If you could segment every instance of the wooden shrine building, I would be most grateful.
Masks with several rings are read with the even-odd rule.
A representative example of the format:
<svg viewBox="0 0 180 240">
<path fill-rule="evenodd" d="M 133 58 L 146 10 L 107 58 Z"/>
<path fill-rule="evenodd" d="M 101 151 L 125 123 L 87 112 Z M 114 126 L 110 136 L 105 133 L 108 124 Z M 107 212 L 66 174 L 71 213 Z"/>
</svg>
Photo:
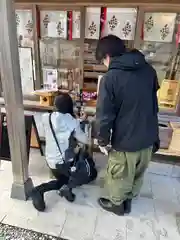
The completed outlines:
<svg viewBox="0 0 180 240">
<path fill-rule="evenodd" d="M 77 86 L 83 90 L 83 96 L 86 103 L 85 111 L 91 116 L 95 113 L 98 79 L 106 70 L 104 66 L 96 60 L 94 55 L 98 39 L 108 34 L 115 34 L 124 40 L 128 48 L 137 48 L 145 54 L 146 60 L 152 64 L 156 70 L 161 88 L 158 94 L 160 112 L 158 117 L 162 123 L 160 127 L 162 153 L 166 150 L 170 154 L 180 154 L 180 142 L 179 137 L 180 117 L 180 0 L 145 0 L 137 2 L 133 0 L 120 1 L 116 0 L 89 1 L 85 0 L 72 1 L 58 0 L 16 0 L 0 0 L 0 71 L 2 84 L 0 90 L 0 106 L 6 108 L 13 174 L 14 178 L 11 197 L 26 200 L 29 192 L 33 185 L 28 173 L 28 162 L 25 130 L 24 111 L 30 111 L 34 114 L 40 137 L 44 138 L 41 123 L 41 113 L 54 109 L 53 106 L 42 106 L 39 102 L 39 98 L 31 93 L 47 87 L 53 89 L 59 87 L 70 91 L 74 90 Z"/>
</svg>

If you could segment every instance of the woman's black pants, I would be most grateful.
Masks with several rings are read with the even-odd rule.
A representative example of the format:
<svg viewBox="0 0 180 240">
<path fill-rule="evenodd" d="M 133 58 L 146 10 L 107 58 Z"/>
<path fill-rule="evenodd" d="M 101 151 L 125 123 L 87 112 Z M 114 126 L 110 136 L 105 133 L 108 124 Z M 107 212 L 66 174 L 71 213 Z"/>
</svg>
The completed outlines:
<svg viewBox="0 0 180 240">
<path fill-rule="evenodd" d="M 54 190 L 58 190 L 64 185 L 68 184 L 69 178 L 68 174 L 65 173 L 61 170 L 63 169 L 51 169 L 51 171 L 53 175 L 56 179 L 50 181 L 46 183 L 44 183 L 40 185 L 35 187 L 39 192 L 43 194 L 43 193 Z"/>
</svg>

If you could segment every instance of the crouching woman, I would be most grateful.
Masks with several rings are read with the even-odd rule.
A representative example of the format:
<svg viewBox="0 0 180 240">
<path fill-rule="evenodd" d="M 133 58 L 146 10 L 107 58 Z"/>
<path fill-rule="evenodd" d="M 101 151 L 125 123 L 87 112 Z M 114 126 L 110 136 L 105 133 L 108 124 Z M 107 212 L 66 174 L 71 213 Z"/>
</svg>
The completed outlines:
<svg viewBox="0 0 180 240">
<path fill-rule="evenodd" d="M 35 187 L 32 192 L 31 196 L 34 207 L 39 211 L 44 211 L 46 207 L 44 199 L 44 193 L 53 190 L 59 190 L 59 194 L 61 197 L 65 197 L 68 201 L 72 202 L 75 200 L 75 196 L 71 189 L 79 185 L 86 184 L 94 180 L 97 176 L 97 172 L 92 158 L 83 149 L 79 150 L 79 143 L 86 145 L 89 143 L 88 138 L 84 131 L 82 130 L 80 120 L 76 119 L 75 115 L 73 111 L 73 103 L 72 99 L 69 94 L 63 93 L 55 98 L 55 106 L 56 110 L 52 113 L 45 113 L 43 116 L 43 123 L 45 131 L 45 137 L 46 141 L 45 154 L 47 163 L 55 179 Z M 86 169 L 88 169 L 89 173 L 86 173 Z M 82 176 L 86 176 L 83 180 Z M 85 165 L 88 164 L 88 167 Z"/>
</svg>

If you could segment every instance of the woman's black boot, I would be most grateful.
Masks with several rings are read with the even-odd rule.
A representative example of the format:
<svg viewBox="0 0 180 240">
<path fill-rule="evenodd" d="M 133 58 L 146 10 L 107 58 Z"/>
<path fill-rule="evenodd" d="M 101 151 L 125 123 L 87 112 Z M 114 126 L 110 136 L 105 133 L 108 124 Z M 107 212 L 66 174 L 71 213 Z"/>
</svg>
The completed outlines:
<svg viewBox="0 0 180 240">
<path fill-rule="evenodd" d="M 72 202 L 76 201 L 75 200 L 75 196 L 76 197 L 74 193 L 72 192 L 72 188 L 71 190 L 67 185 L 63 185 L 65 186 L 62 186 L 58 193 L 61 197 L 65 197 L 67 201 Z"/>
<path fill-rule="evenodd" d="M 41 212 L 43 212 L 45 209 L 46 208 L 44 198 L 44 194 L 40 192 L 37 188 L 34 188 L 31 193 L 32 202 L 35 209 Z"/>
</svg>

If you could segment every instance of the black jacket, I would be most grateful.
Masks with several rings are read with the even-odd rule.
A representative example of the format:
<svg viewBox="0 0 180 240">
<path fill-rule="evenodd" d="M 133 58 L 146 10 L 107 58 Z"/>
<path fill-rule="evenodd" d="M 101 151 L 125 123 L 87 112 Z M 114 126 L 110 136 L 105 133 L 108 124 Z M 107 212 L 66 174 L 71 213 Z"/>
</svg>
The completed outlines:
<svg viewBox="0 0 180 240">
<path fill-rule="evenodd" d="M 146 62 L 143 54 L 136 50 L 126 53 L 119 57 L 112 59 L 107 73 L 103 77 L 100 84 L 96 113 L 98 139 L 101 145 L 106 145 L 111 142 L 112 148 L 118 151 L 123 151 L 134 152 L 148 147 L 154 144 L 158 137 L 158 116 L 157 118 L 158 108 L 157 97 L 156 93 L 159 87 L 156 72 L 151 65 Z"/>
</svg>

